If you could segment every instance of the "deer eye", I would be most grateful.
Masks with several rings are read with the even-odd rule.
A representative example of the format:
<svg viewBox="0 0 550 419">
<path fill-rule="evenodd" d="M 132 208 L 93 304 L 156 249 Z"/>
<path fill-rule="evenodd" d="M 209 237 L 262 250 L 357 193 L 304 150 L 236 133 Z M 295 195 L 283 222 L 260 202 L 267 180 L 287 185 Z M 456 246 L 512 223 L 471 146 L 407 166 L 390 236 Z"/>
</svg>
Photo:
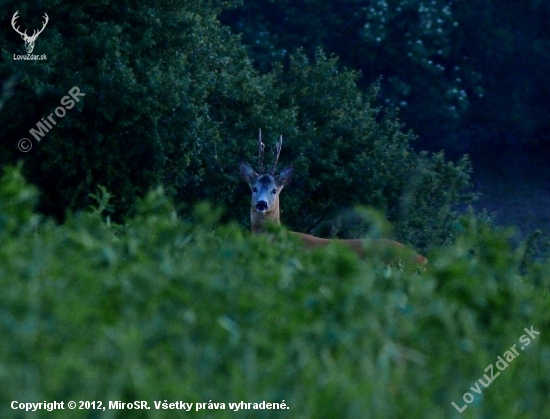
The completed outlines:
<svg viewBox="0 0 550 419">
<path fill-rule="evenodd" d="M 255 187 L 253 187 L 253 192 L 256 193 L 257 193 L 257 188 Z"/>
<path fill-rule="evenodd" d="M 272 191 L 272 194 L 276 194 L 277 192 L 276 188 L 275 190 L 274 188 Z"/>
</svg>

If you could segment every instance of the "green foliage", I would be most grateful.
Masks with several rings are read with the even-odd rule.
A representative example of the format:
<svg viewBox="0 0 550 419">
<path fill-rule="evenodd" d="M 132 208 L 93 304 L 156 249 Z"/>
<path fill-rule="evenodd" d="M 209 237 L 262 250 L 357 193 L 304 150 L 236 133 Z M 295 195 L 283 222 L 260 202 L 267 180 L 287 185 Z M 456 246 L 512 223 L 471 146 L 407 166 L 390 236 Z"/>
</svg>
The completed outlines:
<svg viewBox="0 0 550 419">
<path fill-rule="evenodd" d="M 420 136 L 423 146 L 437 151 L 442 147 L 457 156 L 465 152 L 485 154 L 490 148 L 490 158 L 494 158 L 494 147 L 509 149 L 516 154 L 522 145 L 548 144 L 549 107 L 547 102 L 550 43 L 548 20 L 550 13 L 549 3 L 542 1 L 527 2 L 484 0 L 468 1 L 442 0 L 325 0 L 321 1 L 259 0 L 243 2 L 241 7 L 223 12 L 222 20 L 243 37 L 258 68 L 267 73 L 273 62 L 287 62 L 289 54 L 302 46 L 310 57 L 320 47 L 330 53 L 337 54 L 347 67 L 361 70 L 365 87 L 382 76 L 382 99 L 387 106 L 399 108 L 404 121 Z M 544 147 L 540 146 L 535 150 L 544 152 Z"/>
<path fill-rule="evenodd" d="M 459 38 L 459 27 L 453 1 L 441 0 L 427 2 L 422 0 L 325 0 L 321 2 L 303 2 L 263 0 L 254 2 L 244 2 L 240 8 L 226 11 L 222 17 L 236 33 L 242 33 L 244 42 L 248 45 L 253 59 L 261 70 L 267 71 L 274 61 L 288 61 L 288 54 L 301 47 L 311 56 L 319 47 L 338 55 L 347 67 L 361 70 L 365 87 L 382 76 L 381 97 L 385 106 L 399 109 L 404 119 L 421 137 L 423 144 L 430 145 L 437 151 L 442 144 L 441 139 L 452 140 L 470 103 L 470 96 L 482 91 L 478 72 L 469 65 Z"/>
<path fill-rule="evenodd" d="M 41 3 L 41 9 L 49 12 L 51 21 L 37 43 L 35 52 L 47 54 L 49 61 L 33 62 L 12 60 L 11 51 L 21 47 L 20 37 L 13 31 L 13 39 L 1 38 L 0 43 L 4 59 L 0 69 L 0 76 L 19 75 L 19 83 L 0 117 L 4 133 L 2 149 L 0 164 L 22 156 L 15 146 L 20 137 L 29 137 L 34 143 L 33 151 L 25 155 L 27 176 L 45 192 L 40 207 L 43 211 L 62 217 L 66 209 L 85 209 L 90 203 L 89 194 L 98 183 L 114 194 L 118 215 L 132 211 L 136 199 L 152 187 L 162 183 L 171 194 L 184 193 L 196 198 L 209 196 L 211 191 L 203 186 L 204 179 L 218 174 L 216 147 L 227 137 L 233 137 L 249 124 L 255 127 L 261 125 L 259 117 L 268 105 L 256 102 L 263 96 L 264 83 L 254 72 L 243 49 L 227 29 L 220 26 L 216 18 L 224 2 L 160 1 L 153 6 L 143 1 L 124 4 L 113 2 L 65 2 L 46 1 Z M 27 133 L 40 119 L 50 114 L 74 85 L 87 95 L 38 143 Z M 7 2 L 32 24 L 31 16 L 40 15 L 40 11 L 26 3 Z M 2 19 L 9 22 L 10 6 L 2 9 Z M 234 159 L 239 150 L 235 147 L 223 158 Z"/>
<path fill-rule="evenodd" d="M 264 128 L 267 145 L 281 134 L 286 138 L 281 161 L 295 163 L 295 180 L 283 195 L 283 221 L 297 231 L 320 231 L 333 223 L 339 212 L 360 205 L 370 205 L 386 211 L 391 222 L 397 222 L 396 236 L 423 249 L 448 242 L 456 215 L 448 210 L 455 204 L 468 199 L 469 163 L 464 159 L 455 165 L 444 161 L 443 155 L 418 154 L 410 148 L 414 135 L 404 132 L 400 123 L 393 115 L 384 114 L 372 106 L 378 91 L 376 86 L 365 96 L 357 86 L 357 72 L 339 70 L 337 60 L 318 51 L 311 62 L 302 51 L 294 54 L 287 69 L 280 66 L 263 76 L 254 70 L 241 43 L 216 18 L 226 3 L 167 1 L 151 6 L 142 1 L 130 4 L 100 3 L 56 4 L 47 0 L 41 7 L 57 11 L 36 47 L 52 59 L 43 62 L 17 61 L 8 56 L 12 41 L 0 40 L 5 59 L 0 66 L 0 76 L 14 74 L 18 81 L 0 115 L 0 123 L 7 131 L 3 138 L 12 140 L 1 147 L 0 164 L 25 159 L 25 175 L 43 191 L 38 209 L 61 220 L 67 211 L 83 210 L 95 204 L 94 189 L 99 184 L 112 194 L 111 208 L 96 207 L 118 223 L 135 211 L 136 199 L 159 185 L 185 209 L 207 198 L 226 210 L 224 219 L 247 220 L 248 189 L 238 176 L 238 161 L 255 155 L 255 136 L 258 128 Z M 29 151 L 23 155 L 14 145 L 42 118 L 50 114 L 74 85 L 86 95 Z M 18 6 L 22 17 L 38 13 L 26 4 Z"/>
<path fill-rule="evenodd" d="M 0 232 L 11 234 L 18 232 L 22 226 L 29 229 L 34 228 L 38 220 L 37 216 L 32 213 L 38 197 L 36 188 L 27 184 L 21 172 L 21 166 L 16 168 L 12 167 L 5 167 L 0 182 Z"/>
<path fill-rule="evenodd" d="M 396 236 L 423 249 L 447 244 L 453 235 L 452 225 L 459 217 L 453 210 L 455 205 L 475 198 L 464 191 L 468 188 L 471 168 L 466 156 L 456 164 L 445 161 L 443 154 L 415 153 L 410 144 L 415 138 L 412 133 L 404 133 L 398 120 L 373 108 L 372 103 L 378 91 L 375 85 L 366 98 L 356 88 L 357 73 L 338 70 L 337 60 L 318 51 L 315 62 L 311 62 L 301 53 L 292 56 L 288 71 L 278 67 L 273 71 L 280 89 L 278 93 L 281 104 L 294 110 L 296 132 L 289 132 L 293 142 L 285 143 L 285 149 L 291 156 L 295 169 L 296 177 L 281 197 L 287 223 L 293 228 L 321 233 L 328 231 L 335 235 L 335 218 L 341 210 L 350 208 L 357 204 L 368 205 L 385 210 L 390 221 L 397 223 Z M 347 232 L 356 238 L 361 229 Z"/>
<path fill-rule="evenodd" d="M 336 245 L 308 252 L 283 231 L 253 237 L 233 224 L 220 225 L 218 213 L 206 205 L 197 206 L 187 219 L 176 218 L 171 201 L 158 189 L 147 193 L 122 231 L 109 228 L 98 211 L 68 216 L 63 226 L 46 220 L 37 229 L 31 218 L 18 215 L 33 213 L 32 200 L 20 198 L 32 192 L 15 170 L 8 170 L 0 182 L 0 217 L 14 227 L 10 230 L 0 229 L 0 341 L 0 381 L 10 383 L 0 388 L 0 417 L 24 416 L 10 409 L 11 400 L 30 402 L 82 400 L 121 401 L 147 400 L 151 411 L 122 410 L 101 412 L 106 417 L 175 417 L 172 410 L 154 410 L 154 401 L 224 402 L 227 409 L 201 414 L 219 418 L 236 417 L 228 408 L 228 402 L 286 402 L 290 411 L 239 411 L 239 417 L 392 418 L 460 417 L 451 403 L 463 406 L 462 396 L 506 350 L 515 344 L 520 355 L 467 407 L 463 417 L 533 418 L 548 416 L 550 380 L 550 329 L 548 263 L 521 277 L 518 272 L 522 252 L 511 251 L 507 236 L 473 220 L 462 224 L 463 232 L 453 245 L 431 253 L 427 269 L 416 273 L 385 267 L 376 260 L 359 261 L 347 248 Z M 522 351 L 518 340 L 530 326 L 541 334 Z M 87 410 L 73 410 L 72 418 L 95 416 Z M 51 417 L 41 410 L 35 417 Z"/>
</svg>

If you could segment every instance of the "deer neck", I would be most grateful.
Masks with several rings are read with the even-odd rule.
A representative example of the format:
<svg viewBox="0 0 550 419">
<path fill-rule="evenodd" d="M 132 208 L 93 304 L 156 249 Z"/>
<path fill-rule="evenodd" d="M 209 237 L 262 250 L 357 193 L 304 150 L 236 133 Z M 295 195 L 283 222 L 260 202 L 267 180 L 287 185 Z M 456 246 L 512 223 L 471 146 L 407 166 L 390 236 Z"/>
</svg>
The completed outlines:
<svg viewBox="0 0 550 419">
<path fill-rule="evenodd" d="M 265 232 L 266 228 L 269 223 L 280 225 L 280 215 L 279 202 L 278 197 L 272 207 L 264 213 L 258 212 L 255 209 L 253 205 L 250 210 L 252 231 L 254 233 L 260 233 Z"/>
</svg>

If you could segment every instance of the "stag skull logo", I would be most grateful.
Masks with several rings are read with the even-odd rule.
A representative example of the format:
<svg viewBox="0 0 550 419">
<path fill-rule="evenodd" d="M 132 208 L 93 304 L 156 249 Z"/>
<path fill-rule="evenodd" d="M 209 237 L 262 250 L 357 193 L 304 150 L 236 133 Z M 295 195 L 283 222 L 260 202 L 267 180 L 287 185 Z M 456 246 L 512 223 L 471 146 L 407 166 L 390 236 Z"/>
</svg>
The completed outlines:
<svg viewBox="0 0 550 419">
<path fill-rule="evenodd" d="M 33 34 L 31 36 L 27 35 L 26 30 L 23 32 L 20 31 L 18 25 L 16 28 L 16 21 L 18 17 L 18 11 L 16 11 L 13 16 L 11 21 L 13 29 L 19 34 L 20 34 L 25 43 L 25 48 L 29 54 L 33 52 L 34 47 L 36 39 L 42 32 L 46 26 L 49 20 L 48 14 L 44 13 L 44 18 L 45 20 L 41 29 L 39 30 L 33 30 Z"/>
</svg>

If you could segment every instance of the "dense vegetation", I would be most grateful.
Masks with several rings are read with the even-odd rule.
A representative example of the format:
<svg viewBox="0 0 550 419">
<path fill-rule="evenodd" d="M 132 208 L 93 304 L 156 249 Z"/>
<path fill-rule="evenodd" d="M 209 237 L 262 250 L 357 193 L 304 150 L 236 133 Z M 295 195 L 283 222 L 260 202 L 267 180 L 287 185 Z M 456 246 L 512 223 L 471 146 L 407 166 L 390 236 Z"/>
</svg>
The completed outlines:
<svg viewBox="0 0 550 419">
<path fill-rule="evenodd" d="M 319 47 L 338 55 L 345 66 L 362 70 L 366 87 L 382 75 L 382 99 L 386 104 L 400 108 L 403 119 L 420 136 L 422 149 L 439 150 L 443 148 L 454 155 L 470 152 L 481 165 L 485 159 L 502 159 L 504 155 L 526 155 L 541 163 L 548 159 L 550 109 L 548 100 L 550 61 L 550 3 L 543 1 L 483 0 L 466 1 L 444 0 L 325 0 L 321 1 L 259 0 L 243 2 L 241 6 L 227 11 L 222 15 L 222 21 L 241 34 L 258 68 L 266 72 L 274 62 L 287 61 L 290 53 L 301 46 L 311 55 Z"/>
<path fill-rule="evenodd" d="M 251 235 L 234 224 L 222 225 L 211 208 L 199 205 L 187 219 L 177 218 L 170 202 L 160 190 L 150 192 L 139 204 L 136 215 L 122 227 L 106 222 L 103 212 L 108 196 L 100 192 L 93 210 L 68 217 L 62 226 L 33 213 L 36 190 L 25 183 L 18 170 L 9 169 L 0 181 L 0 323 L 0 380 L 7 384 L 0 388 L 0 417 L 24 417 L 10 408 L 10 402 L 67 401 L 147 401 L 152 410 L 71 411 L 71 417 L 183 417 L 183 411 L 154 410 L 154 401 L 224 403 L 227 410 L 188 412 L 203 417 L 364 418 L 366 413 L 373 418 L 479 417 L 518 418 L 548 417 L 550 381 L 550 328 L 548 266 L 531 266 L 525 275 L 519 276 L 520 254 L 510 249 L 506 235 L 487 228 L 472 219 L 463 222 L 463 232 L 453 245 L 431 253 L 428 270 L 419 271 L 383 266 L 375 260 L 360 261 L 347 249 L 337 245 L 307 253 L 281 230 L 272 237 Z M 469 389 L 515 344 L 519 354 L 480 395 Z M 230 411 L 228 402 L 285 402 L 290 410 Z M 540 334 L 521 351 L 519 339 L 531 327 Z M 465 391 L 476 397 L 461 417 L 451 402 L 462 408 Z M 41 410 L 29 417 L 67 417 L 67 410 L 50 415 Z"/>
<path fill-rule="evenodd" d="M 547 124 L 542 98 L 547 90 L 546 60 L 528 81 L 509 59 L 519 50 L 528 65 L 547 53 L 548 45 L 539 21 L 549 9 L 544 2 L 515 3 L 503 11 L 490 0 L 454 2 L 327 0 L 320 2 L 195 0 L 40 2 L 5 0 L 0 15 L 6 23 L 18 9 L 23 27 L 39 28 L 44 11 L 51 19 L 34 50 L 48 61 L 13 60 L 12 53 L 23 53 L 23 43 L 14 30 L 1 39 L 0 99 L 0 244 L 0 382 L 0 417 L 66 417 L 67 411 L 26 413 L 10 409 L 11 402 L 74 401 L 147 401 L 152 410 L 72 411 L 71 417 L 173 417 L 182 411 L 154 410 L 155 402 L 224 403 L 226 410 L 195 412 L 205 417 L 365 418 L 432 417 L 543 418 L 550 412 L 549 261 L 532 261 L 535 240 L 512 248 L 509 232 L 495 229 L 480 214 L 461 215 L 475 196 L 470 190 L 471 163 L 462 153 L 489 144 L 537 145 Z M 284 140 L 280 166 L 293 162 L 295 175 L 282 194 L 283 223 L 291 229 L 327 236 L 379 237 L 390 220 L 395 238 L 414 246 L 431 260 L 425 269 L 396 263 L 388 267 L 377 257 L 363 261 L 338 244 L 308 252 L 278 227 L 263 237 L 248 232 L 248 188 L 238 175 L 238 163 L 243 157 L 255 166 L 256 134 L 261 127 L 268 149 L 282 133 Z M 75 86 L 86 95 L 38 142 L 28 134 Z M 229 402 L 283 402 L 289 410 L 230 411 Z M 501 355 L 510 362 L 487 389 L 478 382 Z M 516 37 L 508 24 L 520 10 L 540 24 L 521 26 L 525 38 Z M 456 159 L 450 162 L 443 153 L 420 152 L 414 143 L 436 150 L 446 143 Z M 27 154 L 16 148 L 19 138 L 30 138 L 34 146 Z M 403 128 L 394 107 L 422 137 Z M 528 345 L 519 339 L 531 329 L 540 332 Z M 492 73 L 483 67 L 492 60 L 503 69 Z M 519 355 L 504 355 L 515 344 Z"/>
<path fill-rule="evenodd" d="M 15 31 L 12 39 L 0 39 L 5 60 L 0 65 L 0 76 L 15 83 L 0 115 L 0 125 L 4 130 L 0 152 L 0 165 L 25 160 L 24 173 L 42 192 L 38 210 L 62 219 L 66 213 L 90 206 L 89 194 L 100 184 L 114 195 L 112 216 L 119 221 L 134 211 L 134 203 L 149 189 L 162 184 L 168 196 L 185 205 L 181 211 L 206 198 L 225 208 L 225 218 L 247 223 L 248 189 L 238 174 L 238 162 L 245 157 L 254 163 L 257 130 L 262 127 L 266 144 L 271 147 L 281 133 L 285 140 L 280 163 L 294 163 L 296 177 L 283 196 L 284 222 L 291 228 L 325 234 L 358 235 L 357 231 L 341 230 L 335 220 L 356 204 L 369 205 L 385 210 L 398 238 L 423 249 L 448 243 L 454 234 L 453 226 L 458 218 L 452 207 L 472 199 L 467 192 L 471 167 L 466 157 L 451 164 L 440 154 L 418 153 L 412 149 L 413 133 L 405 132 L 397 118 L 376 108 L 377 84 L 364 94 L 357 86 L 358 73 L 340 70 L 337 59 L 318 51 L 310 57 L 297 50 L 287 67 L 279 66 L 262 76 L 252 67 L 244 46 L 217 19 L 221 9 L 217 2 L 161 1 L 152 6 L 144 1 L 130 3 L 90 2 L 55 4 L 45 1 L 41 8 L 52 12 L 48 28 L 41 36 L 35 50 L 52 58 L 45 62 L 14 61 L 8 51 L 23 47 Z M 28 134 L 38 121 L 50 114 L 74 85 L 86 95 L 38 143 Z M 28 26 L 40 21 L 41 11 L 18 2 L 19 15 L 29 17 Z M 24 136 L 33 140 L 33 149 L 25 154 L 17 149 L 17 141 Z M 7 20 L 10 9 L 0 11 Z"/>
</svg>

